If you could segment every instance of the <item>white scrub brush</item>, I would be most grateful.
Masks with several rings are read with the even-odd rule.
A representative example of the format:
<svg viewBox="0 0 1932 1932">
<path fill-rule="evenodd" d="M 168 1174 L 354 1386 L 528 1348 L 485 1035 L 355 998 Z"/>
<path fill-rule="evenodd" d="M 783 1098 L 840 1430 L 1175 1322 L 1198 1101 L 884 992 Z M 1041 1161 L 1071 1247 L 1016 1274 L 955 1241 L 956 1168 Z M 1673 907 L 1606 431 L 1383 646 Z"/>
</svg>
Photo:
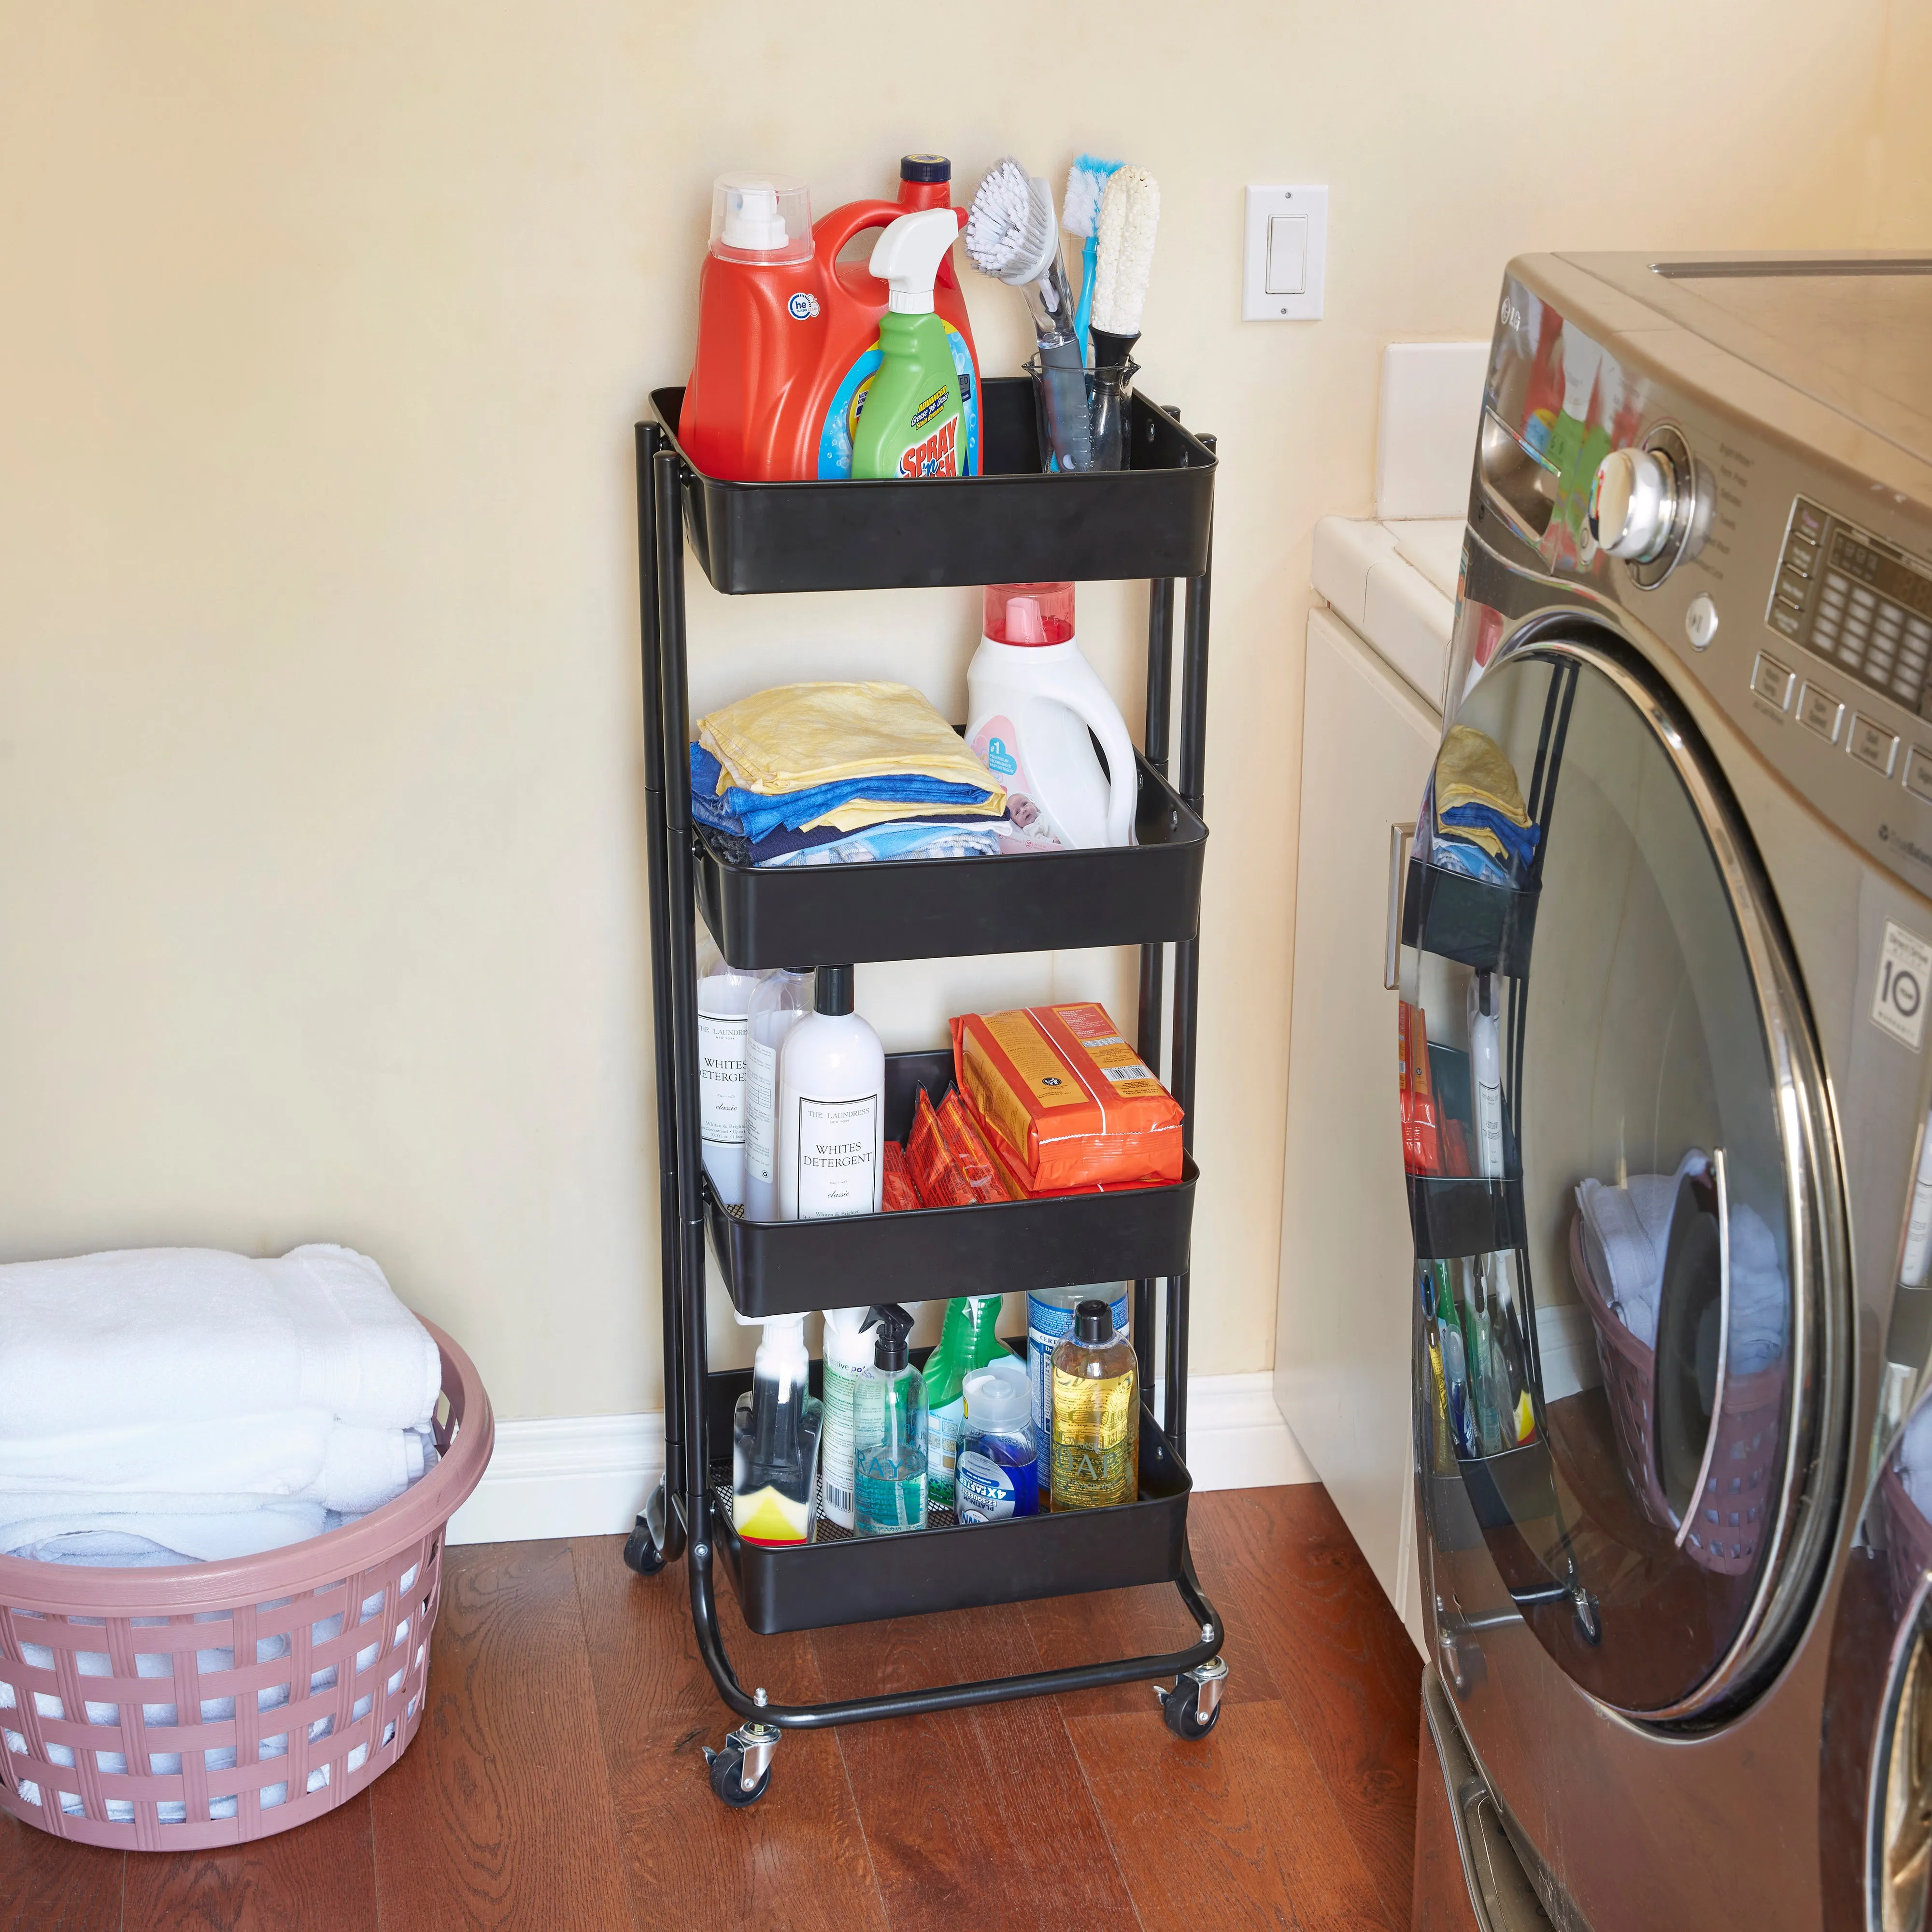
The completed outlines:
<svg viewBox="0 0 1932 1932">
<path fill-rule="evenodd" d="M 1075 320 L 1076 333 L 1084 357 L 1094 301 L 1101 200 L 1108 179 L 1122 164 L 1082 154 L 1070 168 L 1062 204 L 1061 223 L 1065 232 L 1080 238 L 1084 244 L 1081 291 Z"/>
<path fill-rule="evenodd" d="M 983 178 L 971 202 L 964 237 L 968 256 L 979 270 L 1022 290 L 1035 323 L 1041 367 L 1049 372 L 1074 372 L 1072 387 L 1081 389 L 1082 406 L 1078 410 L 1058 406 L 1060 382 L 1049 376 L 1043 386 L 1048 400 L 1049 441 L 1062 469 L 1085 470 L 1090 464 L 1091 443 L 1084 404 L 1083 358 L 1074 327 L 1073 304 L 1062 256 L 1050 184 L 1029 176 L 1018 160 L 1008 157 L 995 165 Z"/>
<path fill-rule="evenodd" d="M 1101 202 L 1091 328 L 1096 368 L 1124 364 L 1139 336 L 1160 211 L 1160 191 L 1155 178 L 1144 169 L 1124 165 L 1108 179 Z"/>
</svg>

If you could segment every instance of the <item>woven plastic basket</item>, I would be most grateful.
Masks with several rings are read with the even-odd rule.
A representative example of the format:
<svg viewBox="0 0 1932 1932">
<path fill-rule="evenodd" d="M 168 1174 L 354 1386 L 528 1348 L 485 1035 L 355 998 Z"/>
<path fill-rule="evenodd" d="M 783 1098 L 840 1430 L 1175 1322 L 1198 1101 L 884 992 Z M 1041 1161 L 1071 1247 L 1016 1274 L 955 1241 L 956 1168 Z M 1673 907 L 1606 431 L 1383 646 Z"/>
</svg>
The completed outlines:
<svg viewBox="0 0 1932 1932">
<path fill-rule="evenodd" d="M 1927 1574 L 1932 1573 L 1932 1526 L 1910 1497 L 1895 1458 L 1888 1458 L 1879 1478 L 1877 1490 L 1886 1526 L 1890 1599 L 1895 1614 L 1901 1615 Z"/>
<path fill-rule="evenodd" d="M 1779 1449 L 1786 1365 L 1782 1359 L 1769 1369 L 1728 1378 L 1718 1440 L 1704 1496 L 1684 1546 L 1693 1562 L 1709 1571 L 1731 1575 L 1746 1574 L 1755 1564 L 1771 1468 Z M 1654 1446 L 1652 1411 L 1655 1377 L 1654 1350 L 1626 1328 L 1593 1280 L 1585 1258 L 1580 1212 L 1570 1220 L 1569 1255 L 1572 1277 L 1593 1325 L 1622 1466 L 1631 1490 L 1652 1521 L 1674 1536 L 1678 1524 L 1660 1487 Z"/>
<path fill-rule="evenodd" d="M 446 1334 L 426 1323 L 441 1352 L 443 1396 L 435 1432 L 441 1460 L 402 1496 L 342 1529 L 268 1553 L 214 1564 L 108 1570 L 0 1558 L 0 1810 L 56 1836 L 113 1849 L 181 1851 L 250 1840 L 302 1824 L 351 1798 L 394 1762 L 409 1744 L 422 1716 L 446 1522 L 480 1480 L 494 1444 L 493 1412 L 472 1364 Z"/>
</svg>

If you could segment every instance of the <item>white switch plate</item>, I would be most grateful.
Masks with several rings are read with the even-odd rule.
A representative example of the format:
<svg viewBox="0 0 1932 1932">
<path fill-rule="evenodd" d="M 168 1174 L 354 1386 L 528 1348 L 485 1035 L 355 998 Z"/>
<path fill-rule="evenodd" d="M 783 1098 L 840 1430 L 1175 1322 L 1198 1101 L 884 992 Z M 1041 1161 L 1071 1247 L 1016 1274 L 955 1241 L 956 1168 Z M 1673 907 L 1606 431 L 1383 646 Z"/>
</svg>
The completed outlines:
<svg viewBox="0 0 1932 1932">
<path fill-rule="evenodd" d="M 1242 316 L 1244 320 L 1315 320 L 1322 316 L 1324 293 L 1328 191 L 1327 186 L 1250 186 L 1246 188 Z M 1270 274 L 1270 238 L 1283 246 L 1305 234 L 1305 248 L 1299 272 L 1299 292 L 1269 293 L 1269 284 L 1290 284 L 1298 279 L 1291 266 L 1277 262 Z M 1305 230 L 1290 222 L 1274 226 L 1280 217 L 1305 218 Z"/>
</svg>

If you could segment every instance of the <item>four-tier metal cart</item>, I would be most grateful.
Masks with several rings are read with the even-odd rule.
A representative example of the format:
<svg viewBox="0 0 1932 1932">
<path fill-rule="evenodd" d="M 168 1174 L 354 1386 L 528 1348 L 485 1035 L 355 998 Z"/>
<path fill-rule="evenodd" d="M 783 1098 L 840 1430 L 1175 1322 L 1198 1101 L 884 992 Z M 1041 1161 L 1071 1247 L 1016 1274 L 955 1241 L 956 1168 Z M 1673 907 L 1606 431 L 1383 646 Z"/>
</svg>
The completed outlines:
<svg viewBox="0 0 1932 1932">
<path fill-rule="evenodd" d="M 658 1088 L 666 1474 L 626 1545 L 626 1562 L 648 1576 L 683 1554 L 699 1649 L 724 1701 L 742 1721 L 710 1758 L 712 1789 L 734 1806 L 762 1796 L 781 1732 L 1155 1678 L 1168 1726 L 1184 1738 L 1204 1737 L 1220 1718 L 1223 1627 L 1195 1577 L 1187 1543 L 1186 1400 L 1203 788 L 1214 450 L 1169 410 L 1131 398 L 1128 466 L 1116 472 L 1042 476 L 1030 384 L 998 378 L 981 384 L 985 474 L 973 479 L 736 484 L 704 476 L 678 445 L 682 389 L 657 390 L 637 437 L 649 885 Z M 693 826 L 689 788 L 684 558 L 686 538 L 715 588 L 734 594 L 1144 578 L 1150 581 L 1146 722 L 1134 845 L 999 857 L 770 870 L 740 864 Z M 1148 1064 L 1161 1068 L 1165 947 L 1174 945 L 1168 1085 L 1186 1114 L 1184 1177 L 1172 1186 L 789 1223 L 756 1223 L 720 1206 L 704 1180 L 700 1153 L 694 918 L 700 915 L 728 960 L 745 968 L 1128 945 L 1141 948 L 1137 1043 Z M 814 1543 L 778 1549 L 740 1541 L 730 1512 L 731 1409 L 750 1372 L 709 1370 L 705 1298 L 706 1238 L 739 1312 L 757 1318 L 891 1298 L 914 1282 L 922 1299 L 1130 1280 L 1142 1401 L 1137 1502 L 964 1528 L 937 1510 L 926 1531 L 859 1540 L 822 1525 Z M 721 1567 L 733 1580 L 748 1627 L 760 1634 L 1152 1582 L 1174 1582 L 1198 1636 L 1176 1652 L 832 1702 L 787 1706 L 742 1686 L 720 1636 L 714 1580 Z M 947 1052 L 888 1056 L 885 1127 L 903 1138 L 922 1087 L 938 1100 L 952 1073 Z M 1181 605 L 1178 760 L 1168 778 L 1177 605 Z M 1164 1324 L 1165 1415 L 1154 1413 L 1156 1324 Z"/>
</svg>

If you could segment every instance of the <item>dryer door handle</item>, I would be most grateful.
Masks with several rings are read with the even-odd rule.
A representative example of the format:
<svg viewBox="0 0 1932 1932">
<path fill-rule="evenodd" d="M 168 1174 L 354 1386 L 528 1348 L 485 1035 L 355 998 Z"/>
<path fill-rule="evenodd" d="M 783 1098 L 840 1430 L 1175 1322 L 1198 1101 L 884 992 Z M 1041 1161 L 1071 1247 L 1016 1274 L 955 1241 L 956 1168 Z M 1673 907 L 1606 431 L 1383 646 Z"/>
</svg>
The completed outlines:
<svg viewBox="0 0 1932 1932">
<path fill-rule="evenodd" d="M 1714 1148 L 1711 1158 L 1719 1244 L 1718 1298 L 1718 1332 L 1713 1392 L 1707 1433 L 1694 1488 L 1682 1512 L 1674 1542 L 1681 1551 L 1694 1530 L 1706 1494 L 1720 1436 L 1728 1375 L 1729 1341 L 1731 1324 L 1732 1243 L 1729 1217 L 1726 1161 L 1723 1148 Z"/>
<path fill-rule="evenodd" d="M 1385 990 L 1398 988 L 1402 895 L 1408 847 L 1418 830 L 1416 822 L 1390 824 L 1384 981 Z"/>
</svg>

